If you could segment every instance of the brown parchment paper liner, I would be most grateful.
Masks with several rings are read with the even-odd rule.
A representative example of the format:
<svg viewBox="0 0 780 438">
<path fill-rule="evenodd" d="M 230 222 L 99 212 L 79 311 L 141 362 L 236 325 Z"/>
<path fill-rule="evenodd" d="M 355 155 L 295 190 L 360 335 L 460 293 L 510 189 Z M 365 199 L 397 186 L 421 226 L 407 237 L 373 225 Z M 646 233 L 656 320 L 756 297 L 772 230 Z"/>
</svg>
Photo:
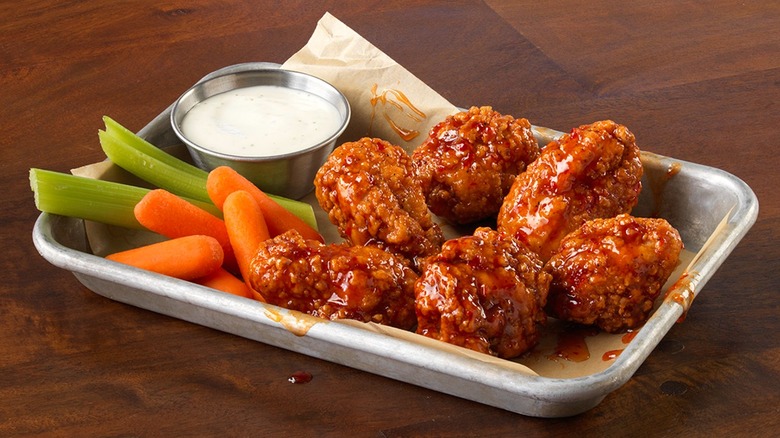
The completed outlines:
<svg viewBox="0 0 780 438">
<path fill-rule="evenodd" d="M 449 115 L 455 113 L 458 109 L 407 70 L 332 15 L 327 12 L 319 21 L 308 43 L 284 63 L 282 68 L 311 74 L 329 82 L 346 95 L 352 110 L 351 122 L 339 141 L 353 141 L 363 137 L 378 137 L 400 146 L 410 152 L 423 141 L 432 127 Z"/>
<path fill-rule="evenodd" d="M 429 87 L 330 14 L 324 15 L 306 46 L 293 56 L 283 67 L 308 73 L 325 79 L 345 93 L 352 107 L 352 124 L 342 140 L 346 141 L 369 135 L 380 137 L 399 145 L 410 151 L 423 140 L 432 126 L 458 110 Z M 561 335 L 568 331 L 566 324 L 551 318 L 538 346 L 521 358 L 510 361 L 497 358 L 393 328 L 353 321 L 339 321 L 380 333 L 485 362 L 498 364 L 526 374 L 557 378 L 581 377 L 603 371 L 612 364 L 614 360 L 606 360 L 604 355 L 611 352 L 620 353 L 629 342 L 624 335 L 602 333 L 584 336 L 581 340 L 589 353 L 589 358 L 578 362 L 563 358 L 555 353 L 559 350 Z M 87 221 L 84 225 L 92 252 L 99 256 L 161 240 L 161 236 L 150 232 L 130 230 Z M 149 187 L 145 183 L 107 160 L 71 170 L 77 175 Z M 704 246 L 696 253 L 684 250 L 677 270 L 671 276 L 661 295 L 669 299 L 666 292 L 678 279 L 685 278 L 692 263 L 702 255 L 726 226 L 730 215 L 728 213 Z M 341 242 L 338 230 L 331 224 L 312 193 L 302 200 L 313 205 L 320 231 L 328 242 Z M 185 148 L 179 145 L 166 148 L 168 152 L 187 161 L 191 160 Z M 440 222 L 447 238 L 452 238 L 462 233 L 459 229 Z M 405 140 L 398 133 L 418 132 L 416 137 Z M 687 308 L 692 300 L 692 296 L 680 304 Z M 299 314 L 301 320 L 310 321 L 311 316 Z M 666 299 L 658 298 L 656 306 Z"/>
</svg>

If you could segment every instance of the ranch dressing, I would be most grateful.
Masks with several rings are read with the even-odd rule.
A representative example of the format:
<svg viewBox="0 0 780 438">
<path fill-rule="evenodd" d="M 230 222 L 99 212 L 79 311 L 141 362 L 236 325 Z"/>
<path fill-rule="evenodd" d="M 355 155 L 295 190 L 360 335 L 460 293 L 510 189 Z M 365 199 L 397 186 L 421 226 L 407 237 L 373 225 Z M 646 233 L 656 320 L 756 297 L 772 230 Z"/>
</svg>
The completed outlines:
<svg viewBox="0 0 780 438">
<path fill-rule="evenodd" d="M 273 156 L 299 151 L 321 143 L 338 131 L 342 121 L 336 107 L 320 97 L 304 91 L 273 85 L 262 85 L 236 89 L 209 97 L 195 105 L 182 119 L 181 130 L 188 139 L 200 146 L 216 152 L 237 156 L 250 157 Z"/>
</svg>

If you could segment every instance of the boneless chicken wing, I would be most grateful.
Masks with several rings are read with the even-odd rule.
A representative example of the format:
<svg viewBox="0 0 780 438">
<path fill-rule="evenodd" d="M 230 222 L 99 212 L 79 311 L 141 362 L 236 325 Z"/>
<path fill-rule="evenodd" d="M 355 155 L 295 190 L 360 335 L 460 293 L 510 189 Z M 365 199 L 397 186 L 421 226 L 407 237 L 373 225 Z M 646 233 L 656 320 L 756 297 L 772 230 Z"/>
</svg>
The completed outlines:
<svg viewBox="0 0 780 438">
<path fill-rule="evenodd" d="M 607 120 L 577 127 L 561 138 L 546 145 L 537 160 L 530 164 L 516 179 L 499 212 L 497 222 L 498 230 L 508 233 L 525 243 L 546 261 L 563 237 L 590 219 L 610 217 L 629 212 L 636 205 L 641 187 L 642 166 L 634 135 L 627 128 L 612 121 Z"/>
<path fill-rule="evenodd" d="M 261 244 L 251 264 L 250 284 L 268 303 L 329 319 L 341 319 L 345 318 L 388 325 L 408 330 L 413 328 L 416 322 L 414 303 L 414 284 L 418 276 L 402 259 L 375 247 L 348 246 L 341 244 L 323 244 L 314 240 L 306 240 L 296 231 L 289 231 Z"/>
<path fill-rule="evenodd" d="M 355 245 L 372 245 L 397 254 L 416 262 L 417 258 L 431 255 L 437 252 L 444 239 L 440 227 L 434 223 L 425 203 L 421 188 L 413 174 L 411 159 L 403 149 L 384 140 L 373 138 L 364 138 L 358 141 L 345 143 L 334 150 L 315 177 L 315 191 L 319 204 L 328 214 L 330 221 L 338 227 L 341 235 Z"/>
<path fill-rule="evenodd" d="M 547 318 L 543 310 L 551 276 L 542 270 L 543 265 L 538 256 L 514 239 L 487 228 L 478 228 L 473 235 L 453 239 L 444 243 L 441 253 L 426 260 L 424 270 L 415 286 L 415 302 L 418 324 L 417 333 L 435 339 L 504 358 L 516 357 L 536 345 L 540 335 L 540 328 Z"/>
<path fill-rule="evenodd" d="M 486 218 L 495 217 L 516 176 L 525 170 L 526 166 L 539 156 L 539 149 L 528 120 L 498 113 L 488 106 L 471 108 L 448 117 L 432 128 L 427 138 L 412 154 L 416 174 L 421 184 L 429 208 L 435 214 L 457 224 L 472 223 Z"/>
<path fill-rule="evenodd" d="M 637 218 L 624 214 L 613 218 L 591 220 L 565 237 L 545 268 L 553 277 L 547 304 L 547 311 L 551 316 L 568 321 L 589 325 L 595 325 L 608 332 L 620 332 L 638 327 L 646 321 L 664 284 L 677 265 L 683 245 L 679 233 L 664 219 Z"/>
</svg>

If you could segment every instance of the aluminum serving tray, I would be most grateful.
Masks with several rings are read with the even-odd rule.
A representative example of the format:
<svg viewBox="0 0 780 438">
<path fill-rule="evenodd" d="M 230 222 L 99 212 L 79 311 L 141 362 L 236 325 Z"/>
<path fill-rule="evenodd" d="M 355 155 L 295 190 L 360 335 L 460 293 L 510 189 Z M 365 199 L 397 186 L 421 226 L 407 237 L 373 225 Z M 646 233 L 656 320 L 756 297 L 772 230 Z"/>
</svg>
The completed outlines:
<svg viewBox="0 0 780 438">
<path fill-rule="evenodd" d="M 33 241 L 41 255 L 53 265 L 71 271 L 82 284 L 96 293 L 114 300 L 275 346 L 529 416 L 556 417 L 575 415 L 596 406 L 606 395 L 622 386 L 634 373 L 671 327 L 688 309 L 695 297 L 757 219 L 758 201 L 751 189 L 737 177 L 718 169 L 643 152 L 645 172 L 643 193 L 634 214 L 641 216 L 657 215 L 665 218 L 679 230 L 687 250 L 698 254 L 686 271 L 671 279 L 670 286 L 650 319 L 615 359 L 598 371 L 574 377 L 552 377 L 530 372 L 519 362 L 498 359 L 454 347 L 407 332 L 350 321 L 329 321 L 252 300 L 217 292 L 202 286 L 115 263 L 91 253 L 83 220 L 42 213 L 33 229 Z M 179 143 L 169 125 L 169 108 L 138 133 L 160 148 Z M 544 128 L 534 128 L 541 145 L 561 133 Z M 331 226 L 320 222 L 320 227 Z"/>
</svg>

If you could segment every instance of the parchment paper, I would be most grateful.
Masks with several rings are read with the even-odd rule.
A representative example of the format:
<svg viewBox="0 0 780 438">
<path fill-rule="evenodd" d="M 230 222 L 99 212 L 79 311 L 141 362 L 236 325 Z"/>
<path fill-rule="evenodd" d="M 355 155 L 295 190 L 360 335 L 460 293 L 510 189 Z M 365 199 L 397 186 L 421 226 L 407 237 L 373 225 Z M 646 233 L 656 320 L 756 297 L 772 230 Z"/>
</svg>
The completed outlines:
<svg viewBox="0 0 780 438">
<path fill-rule="evenodd" d="M 410 152 L 420 144 L 433 126 L 459 110 L 457 108 L 399 64 L 328 12 L 320 20 L 307 44 L 284 63 L 281 68 L 307 73 L 329 82 L 344 93 L 350 104 L 352 111 L 351 122 L 339 141 L 353 141 L 365 136 L 382 138 L 405 149 Z"/>
</svg>

